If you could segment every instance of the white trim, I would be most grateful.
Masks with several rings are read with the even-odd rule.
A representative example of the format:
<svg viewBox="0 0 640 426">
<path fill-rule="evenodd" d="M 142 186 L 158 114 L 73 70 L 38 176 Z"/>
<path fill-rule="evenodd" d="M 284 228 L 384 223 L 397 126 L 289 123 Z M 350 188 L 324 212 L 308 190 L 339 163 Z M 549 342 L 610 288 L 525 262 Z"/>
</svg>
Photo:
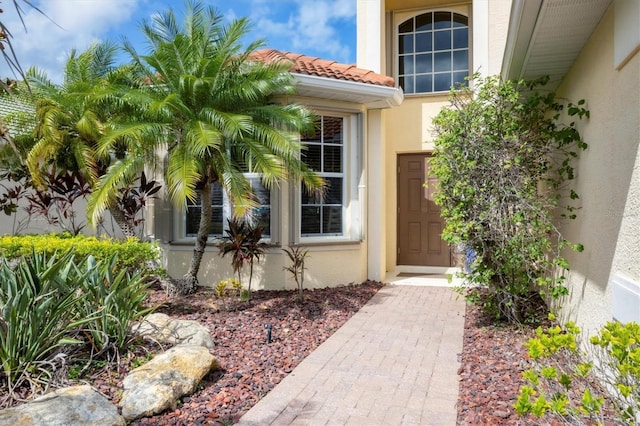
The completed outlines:
<svg viewBox="0 0 640 426">
<path fill-rule="evenodd" d="M 468 24 L 469 29 L 472 33 L 472 42 L 469 51 L 470 56 L 469 60 L 472 65 L 471 73 L 478 72 L 484 76 L 489 76 L 489 70 L 489 0 L 474 0 L 472 9 L 471 20 L 473 23 L 473 29 L 470 22 Z"/>
<path fill-rule="evenodd" d="M 385 86 L 363 83 L 309 75 L 294 73 L 293 74 L 298 83 L 298 91 L 301 96 L 310 96 L 307 91 L 318 92 L 317 98 L 321 92 L 326 97 L 330 99 L 349 101 L 354 97 L 358 98 L 359 102 L 363 104 L 369 109 L 384 108 L 400 105 L 403 99 L 403 93 L 401 89 L 394 87 Z M 335 98 L 328 97 L 335 94 Z"/>
<path fill-rule="evenodd" d="M 615 69 L 620 70 L 640 49 L 640 2 L 636 0 L 615 0 L 614 7 L 614 65 Z"/>
<path fill-rule="evenodd" d="M 501 73 L 503 79 L 518 79 L 522 77 L 525 66 L 525 61 L 529 46 L 537 21 L 538 15 L 542 5 L 542 0 L 513 0 L 505 49 Z"/>
<path fill-rule="evenodd" d="M 362 114 L 319 109 L 314 111 L 320 116 L 333 117 L 339 117 L 343 119 L 343 172 L 340 174 L 343 180 L 342 235 L 320 235 L 302 236 L 300 232 L 301 220 L 301 212 L 300 185 L 293 187 L 290 198 L 291 224 L 291 232 L 290 239 L 292 244 L 310 245 L 317 244 L 346 243 L 358 243 L 362 241 L 363 232 L 362 206 L 363 202 L 360 188 L 363 163 L 361 157 L 362 133 L 359 128 Z"/>
<path fill-rule="evenodd" d="M 382 41 L 383 39 L 383 24 L 385 20 L 384 0 L 357 0 L 357 39 L 358 43 L 356 55 L 356 61 L 359 67 L 372 70 L 377 73 L 381 73 L 383 49 Z"/>
</svg>

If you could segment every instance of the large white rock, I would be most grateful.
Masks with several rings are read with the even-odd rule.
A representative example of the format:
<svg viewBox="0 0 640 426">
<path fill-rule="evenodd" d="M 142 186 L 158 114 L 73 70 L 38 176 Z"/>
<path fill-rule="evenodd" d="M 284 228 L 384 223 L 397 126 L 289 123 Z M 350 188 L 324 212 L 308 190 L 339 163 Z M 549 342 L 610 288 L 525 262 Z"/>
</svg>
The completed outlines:
<svg viewBox="0 0 640 426">
<path fill-rule="evenodd" d="M 217 362 L 206 347 L 198 345 L 180 345 L 172 348 L 143 365 L 130 372 L 123 382 L 124 391 L 120 404 L 122 415 L 127 421 L 160 413 L 168 408 L 175 409 L 177 400 L 183 396 L 193 393 L 204 376 L 217 367 Z"/>
<path fill-rule="evenodd" d="M 179 320 L 171 319 L 168 315 L 160 313 L 155 313 L 148 316 L 136 327 L 134 327 L 134 331 L 146 338 L 152 339 L 162 343 L 197 345 L 204 346 L 209 349 L 213 349 L 214 345 L 210 332 L 196 321 L 188 320 Z"/>
<path fill-rule="evenodd" d="M 0 411 L 0 425 L 15 426 L 27 425 L 34 426 L 124 426 L 126 423 L 123 417 L 119 415 L 116 406 L 112 404 L 104 397 L 89 386 L 74 386 L 57 390 L 20 406 Z"/>
</svg>

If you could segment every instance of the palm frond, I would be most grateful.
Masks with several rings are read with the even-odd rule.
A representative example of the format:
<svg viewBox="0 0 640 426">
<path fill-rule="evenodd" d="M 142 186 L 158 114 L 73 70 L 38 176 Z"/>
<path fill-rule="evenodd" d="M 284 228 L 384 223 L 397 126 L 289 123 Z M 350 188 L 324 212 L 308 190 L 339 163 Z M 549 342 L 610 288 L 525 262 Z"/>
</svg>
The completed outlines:
<svg viewBox="0 0 640 426">
<path fill-rule="evenodd" d="M 253 123 L 252 117 L 249 115 L 236 113 L 233 111 L 225 111 L 217 109 L 204 107 L 200 112 L 199 116 L 203 118 L 206 122 L 218 129 L 221 134 L 227 139 L 234 140 L 241 138 L 245 134 L 250 133 Z"/>
<path fill-rule="evenodd" d="M 87 212 L 89 223 L 98 223 L 108 208 L 112 206 L 115 201 L 118 190 L 139 175 L 144 169 L 144 161 L 140 158 L 133 156 L 114 162 L 100 178 L 92 191 L 87 204 Z"/>
<path fill-rule="evenodd" d="M 186 144 L 178 144 L 169 154 L 167 172 L 167 181 L 169 194 L 172 201 L 179 209 L 184 209 L 187 201 L 195 202 L 197 198 L 196 186 L 200 182 L 202 175 L 198 161 L 186 148 Z"/>
<path fill-rule="evenodd" d="M 104 132 L 104 126 L 100 120 L 95 112 L 90 110 L 85 110 L 82 115 L 77 122 L 75 126 L 80 136 L 83 140 L 92 141 L 97 141 L 101 137 Z"/>
<path fill-rule="evenodd" d="M 35 185 L 40 187 L 44 184 L 43 177 L 44 176 L 41 169 L 56 152 L 55 145 L 50 140 L 42 138 L 44 139 L 39 139 L 27 154 L 26 163 Z"/>
<path fill-rule="evenodd" d="M 214 169 L 221 171 L 218 175 L 218 180 L 232 201 L 234 208 L 234 217 L 242 217 L 248 210 L 256 207 L 259 205 L 255 197 L 248 178 L 244 174 L 242 170 L 238 169 L 227 155 L 221 155 L 214 158 Z"/>
<path fill-rule="evenodd" d="M 123 143 L 127 148 L 129 155 L 141 157 L 148 157 L 148 153 L 153 152 L 166 143 L 166 129 L 162 124 L 156 123 L 141 122 L 141 123 L 134 122 L 115 125 L 109 127 L 102 138 L 98 142 L 96 148 L 96 155 L 102 157 L 109 154 L 119 143 Z"/>
<path fill-rule="evenodd" d="M 190 121 L 185 127 L 184 137 L 184 142 L 188 144 L 188 148 L 194 153 L 196 157 L 206 160 L 206 158 L 212 155 L 212 150 L 219 151 L 224 149 L 223 142 L 223 136 L 217 127 L 209 125 L 201 121 Z"/>
</svg>

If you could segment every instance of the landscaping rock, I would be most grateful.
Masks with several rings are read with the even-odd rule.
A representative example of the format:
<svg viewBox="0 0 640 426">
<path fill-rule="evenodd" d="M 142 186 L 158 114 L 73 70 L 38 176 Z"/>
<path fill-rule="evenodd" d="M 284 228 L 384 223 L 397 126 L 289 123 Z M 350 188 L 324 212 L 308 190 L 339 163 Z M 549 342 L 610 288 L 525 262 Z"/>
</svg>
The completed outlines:
<svg viewBox="0 0 640 426">
<path fill-rule="evenodd" d="M 179 345 L 156 357 L 144 365 L 133 370 L 123 381 L 124 392 L 120 404 L 124 418 L 128 421 L 160 413 L 169 408 L 175 409 L 177 400 L 183 396 L 193 393 L 204 376 L 217 367 L 217 362 L 206 347 L 198 345 Z"/>
<path fill-rule="evenodd" d="M 90 387 L 91 386 L 75 386 L 57 390 L 20 406 L 0 411 L 0 425 L 15 426 L 19 425 L 40 426 L 81 426 L 92 425 L 101 426 L 108 425 L 118 426 L 126 424 L 124 418 L 118 414 L 117 408 L 104 397 Z"/>
<path fill-rule="evenodd" d="M 182 344 L 197 345 L 212 349 L 214 345 L 210 332 L 196 321 L 190 320 L 177 320 L 171 319 L 168 315 L 160 313 L 155 313 L 148 316 L 140 323 L 135 331 L 142 336 L 162 343 L 175 344 Z"/>
</svg>

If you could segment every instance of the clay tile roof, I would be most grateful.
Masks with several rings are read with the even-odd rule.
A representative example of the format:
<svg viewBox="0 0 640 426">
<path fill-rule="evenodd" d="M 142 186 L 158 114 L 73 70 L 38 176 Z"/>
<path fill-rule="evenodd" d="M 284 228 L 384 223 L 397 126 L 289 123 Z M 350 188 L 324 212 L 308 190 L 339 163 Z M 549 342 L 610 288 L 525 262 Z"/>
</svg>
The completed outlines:
<svg viewBox="0 0 640 426">
<path fill-rule="evenodd" d="M 252 59 L 261 60 L 267 63 L 284 61 L 288 61 L 292 63 L 290 71 L 294 73 L 344 80 L 382 86 L 395 87 L 395 83 L 392 77 L 385 76 L 366 69 L 358 68 L 354 65 L 349 65 L 305 55 L 288 52 L 283 52 L 273 49 L 264 49 L 255 51 L 251 55 Z"/>
</svg>

